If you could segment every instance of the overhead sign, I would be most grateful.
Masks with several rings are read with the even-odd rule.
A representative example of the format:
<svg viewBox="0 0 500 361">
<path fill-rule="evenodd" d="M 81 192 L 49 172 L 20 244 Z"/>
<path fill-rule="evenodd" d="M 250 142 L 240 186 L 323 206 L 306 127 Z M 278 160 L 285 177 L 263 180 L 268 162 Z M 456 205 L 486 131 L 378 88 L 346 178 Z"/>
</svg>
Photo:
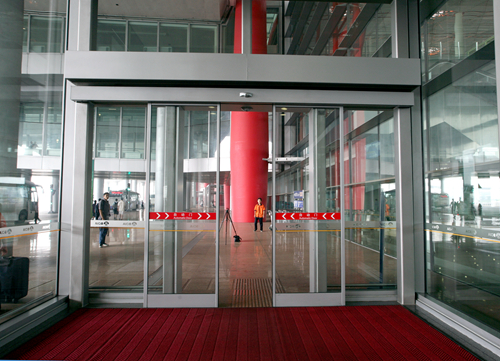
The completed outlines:
<svg viewBox="0 0 500 361">
<path fill-rule="evenodd" d="M 289 220 L 340 220 L 340 213 L 329 213 L 331 212 L 323 213 L 318 213 L 297 212 L 293 213 L 276 213 L 276 221 Z"/>
<path fill-rule="evenodd" d="M 150 212 L 149 219 L 152 220 L 216 220 L 216 213 L 200 212 Z"/>
</svg>

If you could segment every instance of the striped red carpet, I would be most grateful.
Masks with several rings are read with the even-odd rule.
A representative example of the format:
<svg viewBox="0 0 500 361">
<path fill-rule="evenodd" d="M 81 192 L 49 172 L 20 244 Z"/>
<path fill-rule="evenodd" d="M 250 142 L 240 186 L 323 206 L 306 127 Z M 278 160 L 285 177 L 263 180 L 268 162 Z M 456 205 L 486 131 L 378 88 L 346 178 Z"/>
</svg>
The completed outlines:
<svg viewBox="0 0 500 361">
<path fill-rule="evenodd" d="M 6 357 L 11 359 L 50 360 L 222 360 L 428 360 L 476 360 L 476 358 L 401 306 L 355 306 L 349 307 L 271 308 L 186 309 L 83 309 L 76 312 Z"/>
</svg>

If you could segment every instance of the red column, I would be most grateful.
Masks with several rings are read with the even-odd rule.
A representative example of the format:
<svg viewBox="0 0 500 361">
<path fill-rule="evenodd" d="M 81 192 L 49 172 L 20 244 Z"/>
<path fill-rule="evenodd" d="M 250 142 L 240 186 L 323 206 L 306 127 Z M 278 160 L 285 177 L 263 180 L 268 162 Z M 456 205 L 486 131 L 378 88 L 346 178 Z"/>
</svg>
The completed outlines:
<svg viewBox="0 0 500 361">
<path fill-rule="evenodd" d="M 259 197 L 265 202 L 267 196 L 268 164 L 263 158 L 268 158 L 269 137 L 268 122 L 268 114 L 264 112 L 232 112 L 231 117 L 231 196 L 232 218 L 234 222 L 253 222 L 253 209 Z M 266 0 L 252 0 L 252 54 L 267 54 L 266 16 Z M 241 53 L 241 0 L 237 0 L 235 19 L 235 40 L 234 49 L 235 53 Z"/>
</svg>

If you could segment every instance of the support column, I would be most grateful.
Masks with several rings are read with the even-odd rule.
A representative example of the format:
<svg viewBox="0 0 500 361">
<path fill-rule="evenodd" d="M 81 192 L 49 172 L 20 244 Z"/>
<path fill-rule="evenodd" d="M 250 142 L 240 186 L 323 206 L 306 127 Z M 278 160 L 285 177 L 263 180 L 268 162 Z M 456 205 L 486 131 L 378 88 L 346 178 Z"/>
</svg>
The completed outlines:
<svg viewBox="0 0 500 361">
<path fill-rule="evenodd" d="M 24 1 L 0 0 L 0 35 L 0 84 L 0 126 L 2 130 L 0 133 L 0 168 L 2 176 L 20 176 L 17 172 L 17 155 L 19 123 L 19 117 L 21 86 L 21 72 L 23 37 L 23 21 Z"/>
<path fill-rule="evenodd" d="M 101 199 L 104 192 L 104 178 L 94 178 L 95 186 L 96 187 L 94 190 L 94 197 L 97 201 L 100 197 Z"/>
<path fill-rule="evenodd" d="M 253 209 L 259 196 L 265 202 L 267 194 L 268 174 L 268 163 L 261 159 L 269 157 L 269 139 L 268 112 L 232 112 L 231 119 L 231 194 L 232 218 L 234 222 L 253 222 Z M 235 29 L 235 53 L 242 53 L 244 49 L 241 34 L 245 35 L 247 30 L 251 27 L 252 49 L 252 54 L 267 54 L 266 29 L 266 0 L 238 0 L 236 4 Z M 249 18 L 243 10 L 249 1 L 252 5 L 251 24 L 248 24 Z"/>
</svg>

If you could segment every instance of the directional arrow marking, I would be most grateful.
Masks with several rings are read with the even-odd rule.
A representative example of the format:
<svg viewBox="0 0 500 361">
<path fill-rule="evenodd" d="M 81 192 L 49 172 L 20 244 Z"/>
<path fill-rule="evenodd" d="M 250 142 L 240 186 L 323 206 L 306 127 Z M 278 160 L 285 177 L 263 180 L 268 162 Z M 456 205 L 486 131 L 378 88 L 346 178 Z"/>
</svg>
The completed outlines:
<svg viewBox="0 0 500 361">
<path fill-rule="evenodd" d="M 157 218 L 155 219 L 159 219 L 160 215 L 160 213 L 155 213 L 157 214 Z"/>
<path fill-rule="evenodd" d="M 282 216 L 285 221 L 286 219 L 286 213 L 283 213 L 283 216 Z"/>
<path fill-rule="evenodd" d="M 210 213 L 207 213 L 207 221 L 210 217 Z"/>
<path fill-rule="evenodd" d="M 199 215 L 198 220 L 203 216 L 199 213 L 198 214 Z"/>
<path fill-rule="evenodd" d="M 326 221 L 327 217 L 326 219 L 326 213 L 325 214 L 324 212 L 323 217 Z"/>
<path fill-rule="evenodd" d="M 166 215 L 165 219 L 168 219 L 169 218 L 169 214 L 167 213 L 165 213 Z"/>
<path fill-rule="evenodd" d="M 294 216 L 296 215 L 293 213 L 292 212 L 291 219 L 294 219 L 295 220 Z"/>
</svg>

